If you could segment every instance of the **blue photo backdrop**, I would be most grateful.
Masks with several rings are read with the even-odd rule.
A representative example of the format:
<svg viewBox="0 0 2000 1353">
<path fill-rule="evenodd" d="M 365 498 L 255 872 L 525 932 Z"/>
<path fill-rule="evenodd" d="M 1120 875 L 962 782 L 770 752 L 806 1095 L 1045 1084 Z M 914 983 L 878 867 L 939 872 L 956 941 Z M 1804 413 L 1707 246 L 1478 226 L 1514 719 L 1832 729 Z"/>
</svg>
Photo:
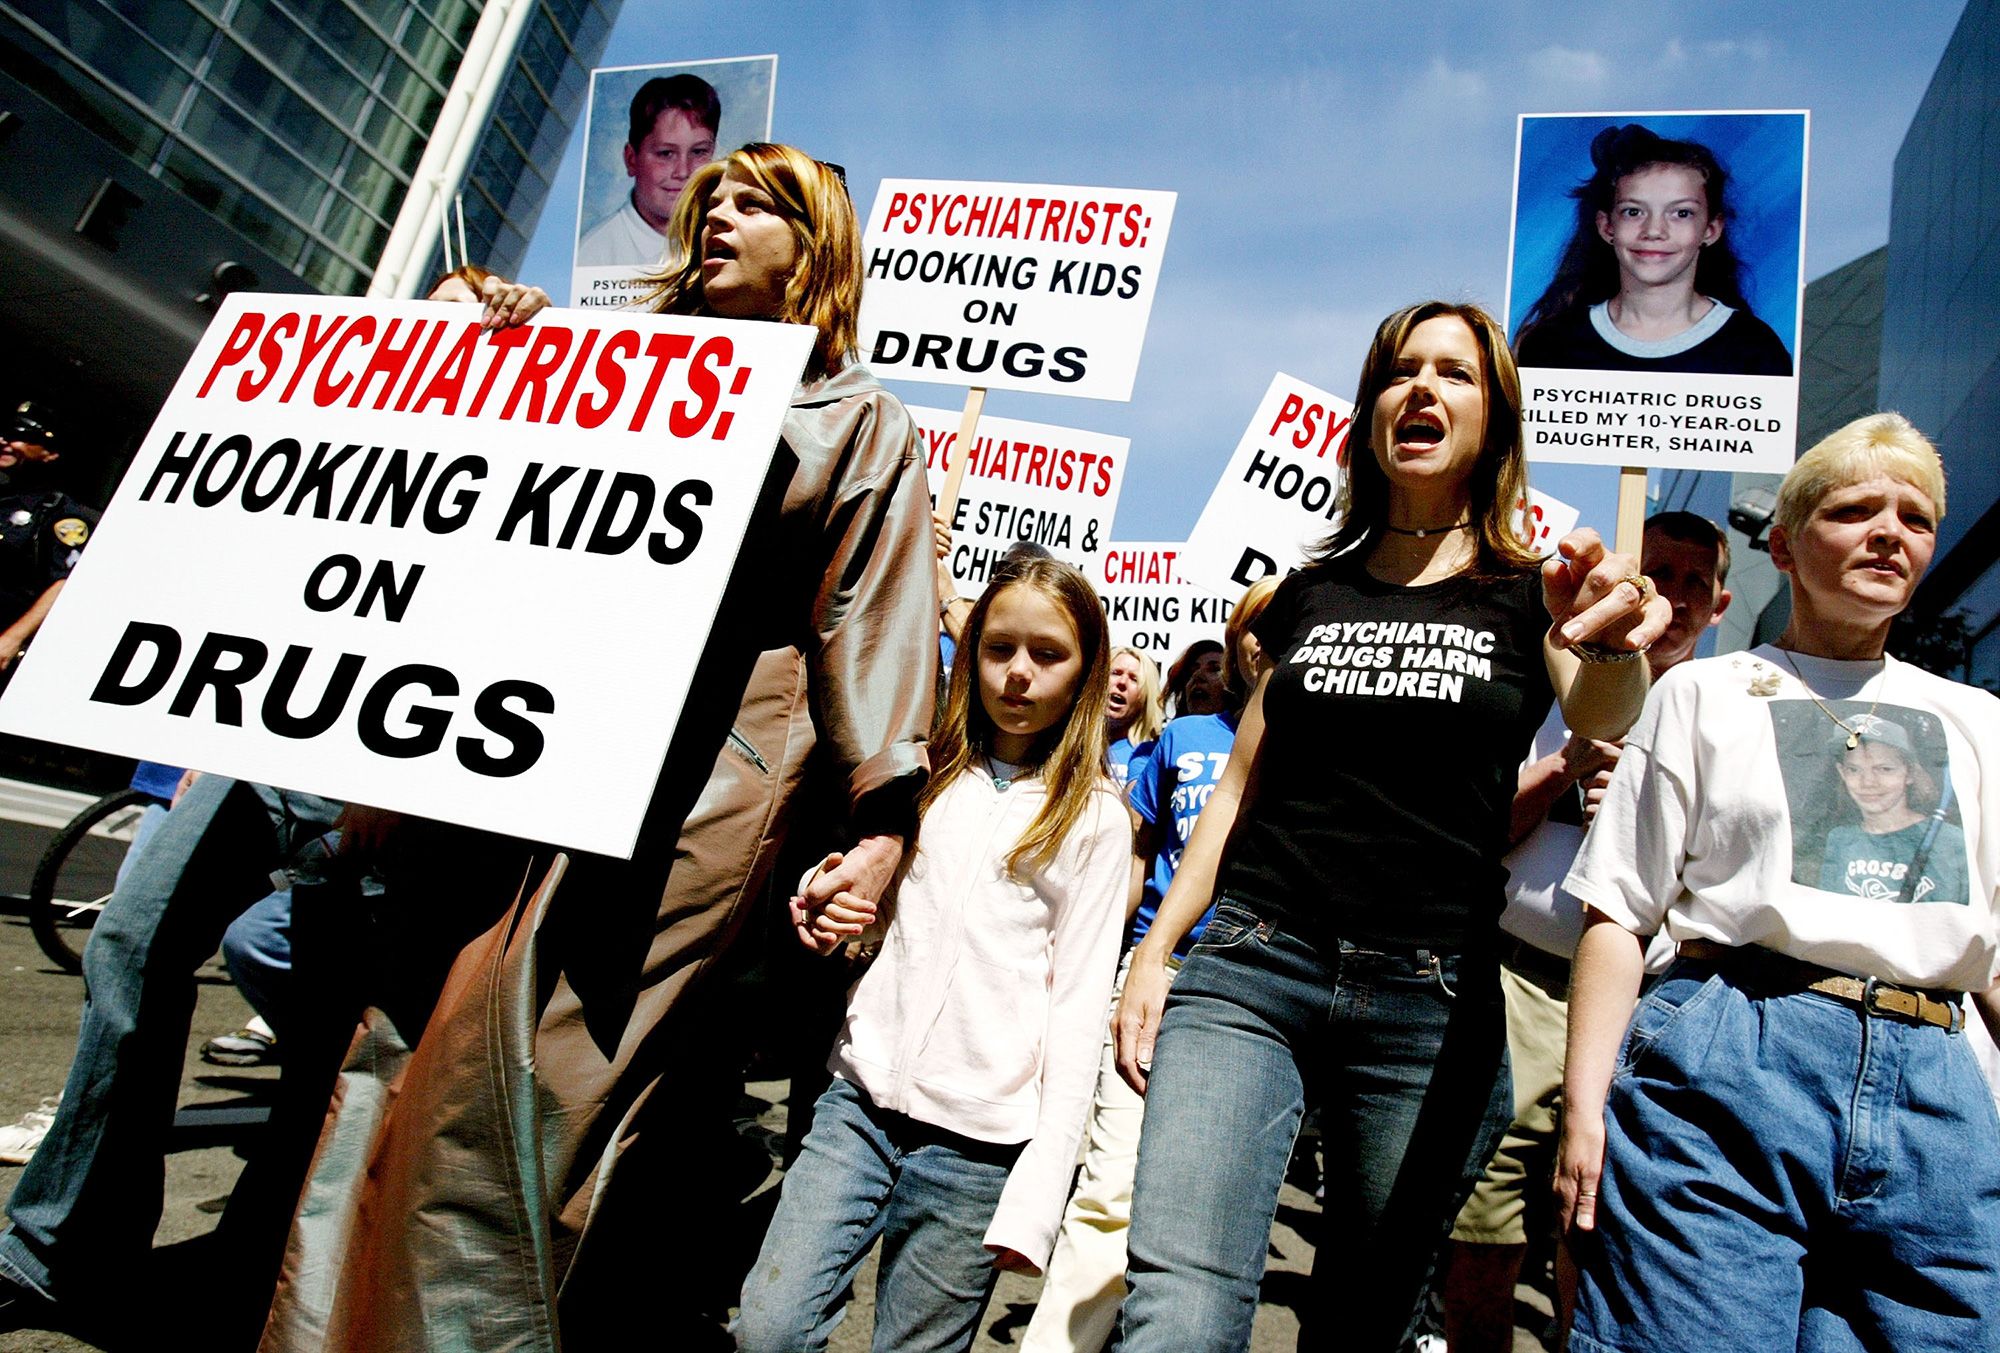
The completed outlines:
<svg viewBox="0 0 2000 1353">
<path fill-rule="evenodd" d="M 1533 115 L 1522 118 L 1507 323 L 1510 337 L 1516 336 L 1521 320 L 1548 286 L 1578 220 L 1577 203 L 1569 193 L 1591 176 L 1590 142 L 1603 129 L 1638 122 L 1664 138 L 1697 141 L 1710 149 L 1729 176 L 1726 230 L 1741 266 L 1742 289 L 1753 310 L 1796 356 L 1807 142 L 1804 112 L 1752 113 Z"/>
</svg>

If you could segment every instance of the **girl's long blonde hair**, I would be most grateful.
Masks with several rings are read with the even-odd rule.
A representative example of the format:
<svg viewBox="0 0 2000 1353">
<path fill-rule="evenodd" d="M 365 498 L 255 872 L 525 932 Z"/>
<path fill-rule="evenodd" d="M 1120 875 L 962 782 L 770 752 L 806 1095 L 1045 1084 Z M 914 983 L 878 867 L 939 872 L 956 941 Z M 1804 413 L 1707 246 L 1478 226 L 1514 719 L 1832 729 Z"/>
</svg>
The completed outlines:
<svg viewBox="0 0 2000 1353">
<path fill-rule="evenodd" d="M 1046 797 L 1041 810 L 1006 856 L 1010 874 L 1047 867 L 1083 816 L 1093 793 L 1108 782 L 1105 723 L 1111 650 L 1103 608 L 1080 570 L 1055 559 L 1031 559 L 1021 562 L 1008 577 L 989 586 L 976 603 L 956 651 L 945 712 L 930 745 L 933 773 L 917 805 L 921 815 L 957 777 L 988 754 L 995 727 L 978 694 L 978 661 L 985 620 L 996 597 L 1011 587 L 1029 587 L 1047 597 L 1070 619 L 1083 662 L 1073 703 L 1064 718 L 1040 736 L 1036 746 Z"/>
<path fill-rule="evenodd" d="M 798 260 L 775 320 L 813 326 L 819 335 L 805 374 L 808 381 L 838 370 L 858 346 L 858 316 L 862 287 L 861 235 L 851 200 L 840 172 L 792 146 L 755 141 L 698 169 L 686 182 L 669 225 L 670 256 L 680 260 L 658 277 L 646 300 L 657 312 L 681 314 L 704 313 L 702 238 L 714 185 L 730 171 L 759 186 L 790 226 L 798 246 Z"/>
</svg>

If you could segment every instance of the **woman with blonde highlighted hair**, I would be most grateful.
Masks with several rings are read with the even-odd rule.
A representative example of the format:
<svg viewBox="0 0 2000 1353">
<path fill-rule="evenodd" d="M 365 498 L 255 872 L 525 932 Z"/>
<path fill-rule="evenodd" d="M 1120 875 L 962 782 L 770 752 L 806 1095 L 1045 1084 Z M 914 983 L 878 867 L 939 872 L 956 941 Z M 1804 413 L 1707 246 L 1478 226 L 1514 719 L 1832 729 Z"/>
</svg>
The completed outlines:
<svg viewBox="0 0 2000 1353">
<path fill-rule="evenodd" d="M 757 908 L 783 909 L 769 885 L 781 852 L 830 853 L 806 900 L 880 899 L 899 869 L 925 778 L 936 666 L 936 601 L 923 464 L 907 412 L 854 358 L 862 263 L 853 208 L 837 170 L 791 147 L 759 142 L 703 167 L 682 194 L 671 226 L 687 260 L 663 278 L 654 301 L 666 313 L 811 324 L 819 336 L 682 712 L 631 861 L 540 849 L 518 897 L 495 898 L 489 929 L 460 953 L 427 1024 L 371 1013 L 328 1121 L 265 1337 L 267 1349 L 606 1348 L 642 1335 L 676 1346 L 700 1338 L 703 1296 L 688 1267 L 719 1264 L 712 1242 L 672 1252 L 659 1217 L 664 1196 L 718 1198 L 709 1182 L 730 1145 L 728 1073 L 699 1074 L 731 1041 L 711 1010 L 717 974 Z M 697 1212 L 667 1229 L 706 1236 L 719 1217 Z"/>
<path fill-rule="evenodd" d="M 1106 725 L 1109 765 L 1115 780 L 1124 785 L 1133 757 L 1156 738 L 1165 724 L 1158 667 L 1144 651 L 1126 644 L 1112 650 Z"/>
</svg>

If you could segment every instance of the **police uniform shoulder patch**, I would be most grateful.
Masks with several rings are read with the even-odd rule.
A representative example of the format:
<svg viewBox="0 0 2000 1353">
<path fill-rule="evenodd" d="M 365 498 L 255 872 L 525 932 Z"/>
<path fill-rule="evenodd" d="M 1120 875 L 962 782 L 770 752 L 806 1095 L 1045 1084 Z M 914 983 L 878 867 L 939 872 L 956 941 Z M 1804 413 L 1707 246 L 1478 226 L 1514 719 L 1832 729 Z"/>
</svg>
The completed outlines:
<svg viewBox="0 0 2000 1353">
<path fill-rule="evenodd" d="M 72 516 L 60 519 L 53 524 L 52 530 L 54 535 L 62 544 L 77 548 L 84 544 L 89 534 L 88 524 L 81 518 Z"/>
</svg>

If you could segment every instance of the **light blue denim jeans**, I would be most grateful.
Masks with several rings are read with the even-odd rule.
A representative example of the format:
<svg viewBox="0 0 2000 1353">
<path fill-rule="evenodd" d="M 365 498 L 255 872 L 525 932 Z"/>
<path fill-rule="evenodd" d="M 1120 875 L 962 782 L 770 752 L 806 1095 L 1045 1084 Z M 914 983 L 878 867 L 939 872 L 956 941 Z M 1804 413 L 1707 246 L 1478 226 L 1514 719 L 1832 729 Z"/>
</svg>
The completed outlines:
<svg viewBox="0 0 2000 1353">
<path fill-rule="evenodd" d="M 194 1004 L 196 971 L 214 953 L 225 926 L 249 904 L 271 892 L 271 873 L 286 863 L 297 844 L 326 831 L 340 806 L 330 800 L 204 775 L 166 815 L 117 886 L 90 936 L 83 958 L 85 999 L 77 1049 L 52 1128 L 24 1170 L 6 1207 L 13 1226 L 0 1236 L 0 1270 L 59 1300 L 103 1300 L 105 1272 L 128 1273 L 151 1245 L 163 1201 L 163 1155 L 175 1108 Z"/>
<path fill-rule="evenodd" d="M 785 1176 L 778 1208 L 746 1282 L 739 1317 L 732 1327 L 739 1349 L 757 1353 L 819 1353 L 842 1317 L 854 1276 L 878 1236 L 883 1242 L 876 1287 L 873 1347 L 879 1353 L 922 1353 L 970 1348 L 998 1275 L 982 1240 L 1020 1146 L 978 1142 L 879 1108 L 860 1089 L 837 1077 L 818 1101 L 800 1156 Z"/>
<path fill-rule="evenodd" d="M 1307 1102 L 1321 1103 L 1326 1189 L 1324 1224 L 1300 1344 L 1392 1353 L 1413 1324 L 1430 1270 L 1453 1219 L 1512 1116 L 1497 959 L 1419 949 L 1385 953 L 1342 941 L 1325 951 L 1224 898 L 1170 991 L 1150 1075 L 1132 1211 L 1121 1350 L 1242 1350 L 1249 1342 L 1280 1186 Z"/>
<path fill-rule="evenodd" d="M 1943 1352 L 2000 1349 L 2000 1118 L 1964 1033 L 1861 1012 L 1859 1007 L 1815 992 L 1761 993 L 1708 966 L 1685 961 L 1671 969 L 1636 1010 L 1610 1089 L 1596 1229 L 1573 1244 L 1582 1276 L 1572 1348 L 1584 1353 L 1643 1350 L 1725 1353 L 1754 1350 Z"/>
</svg>

